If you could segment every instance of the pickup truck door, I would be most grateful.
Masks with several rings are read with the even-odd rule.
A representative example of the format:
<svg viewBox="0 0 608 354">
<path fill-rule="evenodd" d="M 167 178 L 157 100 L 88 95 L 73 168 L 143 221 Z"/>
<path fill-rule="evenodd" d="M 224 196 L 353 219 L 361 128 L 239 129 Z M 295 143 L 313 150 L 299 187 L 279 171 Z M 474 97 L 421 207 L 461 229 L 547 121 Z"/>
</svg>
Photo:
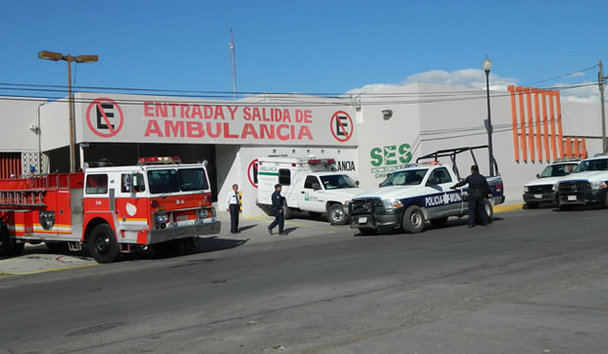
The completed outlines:
<svg viewBox="0 0 608 354">
<path fill-rule="evenodd" d="M 450 216 L 459 215 L 462 213 L 463 203 L 460 189 L 453 190 L 449 188 L 456 183 L 456 182 L 446 167 L 439 167 L 430 172 L 425 188 L 427 196 L 425 199 L 425 206 L 429 214 L 429 218 Z"/>
<path fill-rule="evenodd" d="M 304 181 L 303 187 L 300 192 L 299 209 L 306 211 L 317 212 L 322 213 L 326 211 L 324 202 L 319 201 L 319 196 L 324 193 L 323 188 L 317 176 L 313 175 L 307 175 Z"/>
</svg>

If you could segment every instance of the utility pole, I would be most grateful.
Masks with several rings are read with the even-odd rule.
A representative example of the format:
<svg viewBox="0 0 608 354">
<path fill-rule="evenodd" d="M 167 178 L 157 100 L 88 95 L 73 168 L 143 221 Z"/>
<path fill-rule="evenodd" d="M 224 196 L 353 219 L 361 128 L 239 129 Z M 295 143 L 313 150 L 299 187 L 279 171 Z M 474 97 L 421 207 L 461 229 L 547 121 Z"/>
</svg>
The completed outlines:
<svg viewBox="0 0 608 354">
<path fill-rule="evenodd" d="M 604 87 L 605 81 L 608 77 L 604 77 L 603 70 L 602 62 L 600 59 L 599 63 L 598 86 L 599 86 L 601 102 L 601 109 L 602 131 L 602 152 L 605 153 L 607 152 L 606 135 L 605 111 L 604 102 Z"/>
</svg>

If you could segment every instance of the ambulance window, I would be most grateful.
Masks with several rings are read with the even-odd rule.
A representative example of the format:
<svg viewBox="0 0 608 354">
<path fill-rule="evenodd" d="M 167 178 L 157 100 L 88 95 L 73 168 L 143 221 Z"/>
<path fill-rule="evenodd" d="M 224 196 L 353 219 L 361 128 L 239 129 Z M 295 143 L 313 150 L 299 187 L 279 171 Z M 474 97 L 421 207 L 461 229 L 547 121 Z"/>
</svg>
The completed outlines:
<svg viewBox="0 0 608 354">
<path fill-rule="evenodd" d="M 108 190 L 108 178 L 107 174 L 92 174 L 87 176 L 86 181 L 86 185 L 85 190 L 86 194 L 106 194 Z"/>
<path fill-rule="evenodd" d="M 309 189 L 313 189 L 317 190 L 321 189 L 321 187 L 318 180 L 316 176 L 307 176 L 305 181 L 304 188 Z"/>
<path fill-rule="evenodd" d="M 279 184 L 284 185 L 290 185 L 290 170 L 288 169 L 279 169 L 279 175 L 278 180 L 279 178 Z"/>
<path fill-rule="evenodd" d="M 121 192 L 125 193 L 129 193 L 131 192 L 130 188 L 133 187 L 134 192 L 141 192 L 145 191 L 145 186 L 143 178 L 143 174 L 140 173 L 134 174 L 123 173 L 121 176 Z M 134 180 L 130 183 L 132 178 Z"/>
</svg>

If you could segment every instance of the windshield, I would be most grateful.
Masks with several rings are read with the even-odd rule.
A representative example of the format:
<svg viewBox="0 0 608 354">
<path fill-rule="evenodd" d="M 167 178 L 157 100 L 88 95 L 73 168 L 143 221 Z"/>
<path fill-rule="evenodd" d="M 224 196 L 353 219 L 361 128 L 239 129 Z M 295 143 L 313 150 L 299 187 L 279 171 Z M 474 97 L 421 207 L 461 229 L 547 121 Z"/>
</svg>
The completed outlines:
<svg viewBox="0 0 608 354">
<path fill-rule="evenodd" d="M 388 176 L 386 180 L 381 183 L 380 187 L 392 186 L 403 185 L 419 185 L 422 181 L 428 169 L 419 169 L 415 170 L 404 170 L 395 172 Z"/>
<path fill-rule="evenodd" d="M 608 159 L 597 159 L 595 160 L 591 160 L 583 161 L 577 166 L 573 172 L 596 171 L 603 171 L 608 170 Z"/>
<path fill-rule="evenodd" d="M 352 178 L 347 175 L 330 175 L 326 176 L 320 176 L 323 185 L 326 190 L 338 189 L 349 188 L 356 188 L 358 187 Z"/>
<path fill-rule="evenodd" d="M 577 165 L 578 164 L 561 164 L 559 165 L 554 165 L 548 166 L 541 172 L 539 176 L 540 178 L 553 177 L 557 177 L 564 176 L 572 172 L 573 170 Z"/>
<path fill-rule="evenodd" d="M 203 168 L 192 168 L 188 169 L 174 169 L 152 170 L 148 171 L 147 175 L 151 194 L 168 193 L 204 190 L 208 189 L 208 184 L 205 172 Z"/>
</svg>

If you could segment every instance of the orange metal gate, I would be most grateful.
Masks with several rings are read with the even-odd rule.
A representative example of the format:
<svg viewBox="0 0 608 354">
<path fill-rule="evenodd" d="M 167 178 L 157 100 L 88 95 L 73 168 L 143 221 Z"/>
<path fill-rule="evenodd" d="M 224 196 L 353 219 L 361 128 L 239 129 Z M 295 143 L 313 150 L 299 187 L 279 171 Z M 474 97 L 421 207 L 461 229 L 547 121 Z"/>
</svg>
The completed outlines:
<svg viewBox="0 0 608 354">
<path fill-rule="evenodd" d="M 0 178 L 5 179 L 13 177 L 18 177 L 22 174 L 21 153 L 0 153 Z"/>
</svg>

